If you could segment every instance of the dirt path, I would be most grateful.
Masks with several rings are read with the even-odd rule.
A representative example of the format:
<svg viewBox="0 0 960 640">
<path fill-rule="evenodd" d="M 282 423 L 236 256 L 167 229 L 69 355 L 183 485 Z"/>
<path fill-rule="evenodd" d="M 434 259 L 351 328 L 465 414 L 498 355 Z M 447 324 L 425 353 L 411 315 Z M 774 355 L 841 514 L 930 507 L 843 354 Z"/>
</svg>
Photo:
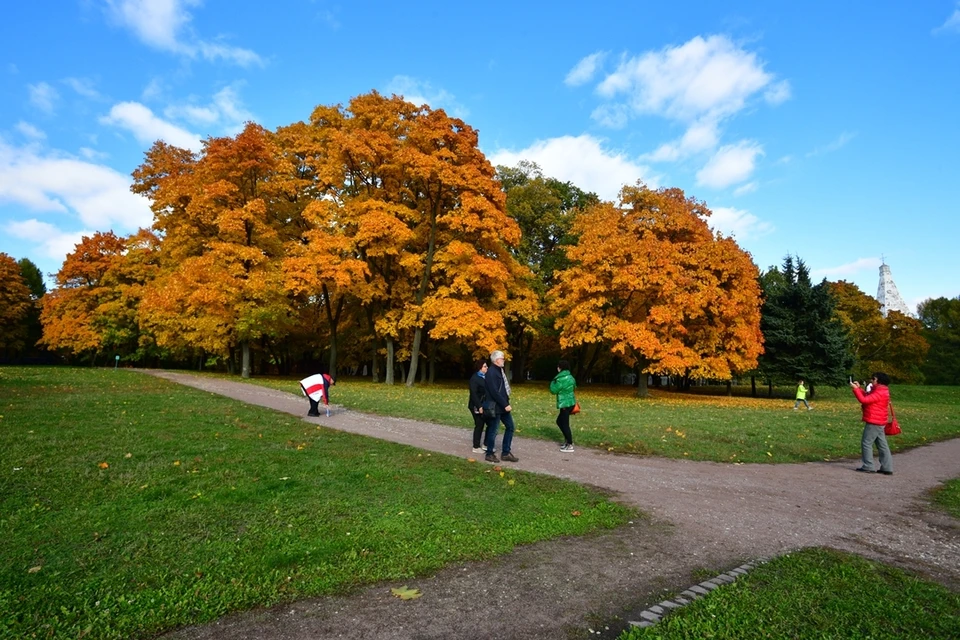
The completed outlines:
<svg viewBox="0 0 960 640">
<path fill-rule="evenodd" d="M 211 624 L 185 628 L 164 637 L 185 640 L 228 638 L 326 639 L 331 638 L 542 638 L 613 637 L 624 625 L 615 623 L 707 577 L 693 572 L 727 570 L 745 562 L 810 546 L 827 546 L 852 551 L 924 573 L 955 589 L 960 588 L 960 523 L 925 510 L 923 494 L 943 481 L 960 476 L 960 438 L 894 455 L 894 476 L 854 474 L 855 461 L 779 465 L 727 464 L 614 455 L 582 448 L 571 454 L 560 454 L 555 443 L 515 437 L 513 450 L 519 458 L 518 469 L 558 476 L 616 491 L 623 501 L 639 508 L 653 517 L 613 532 L 530 545 L 491 563 L 467 563 L 450 567 L 431 577 L 404 583 L 425 593 L 420 599 L 404 602 L 390 596 L 389 585 L 378 584 L 349 597 L 312 599 L 281 607 L 232 615 Z M 430 423 L 364 414 L 337 407 L 330 418 L 303 418 L 324 426 L 458 456 L 471 457 L 469 431 Z M 295 395 L 239 382 L 152 370 L 153 375 L 232 398 L 304 417 L 306 401 Z"/>
</svg>

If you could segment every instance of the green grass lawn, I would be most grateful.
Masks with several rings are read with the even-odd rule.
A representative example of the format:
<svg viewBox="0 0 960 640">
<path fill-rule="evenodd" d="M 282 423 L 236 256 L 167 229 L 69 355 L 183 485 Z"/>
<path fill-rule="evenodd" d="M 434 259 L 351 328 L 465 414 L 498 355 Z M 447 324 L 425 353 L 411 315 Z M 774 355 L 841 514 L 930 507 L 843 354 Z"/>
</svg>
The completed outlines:
<svg viewBox="0 0 960 640">
<path fill-rule="evenodd" d="M 576 444 L 615 452 L 726 462 L 800 462 L 859 457 L 862 426 L 860 406 L 848 389 L 818 388 L 813 411 L 792 411 L 793 398 L 755 398 L 706 394 L 703 387 L 691 393 L 652 390 L 652 398 L 637 399 L 633 387 L 583 386 L 577 393 L 584 412 L 570 419 Z M 332 402 L 362 411 L 418 419 L 472 429 L 472 420 L 467 411 L 467 382 L 415 386 L 375 384 L 366 379 L 341 377 L 331 391 Z M 960 387 L 893 386 L 891 392 L 903 435 L 888 438 L 894 453 L 905 448 L 960 436 Z M 563 442 L 556 424 L 555 400 L 544 383 L 514 384 L 512 398 L 518 435 Z M 299 393 L 296 379 L 254 377 L 250 382 Z"/>
<path fill-rule="evenodd" d="M 954 479 L 944 483 L 943 486 L 936 489 L 932 492 L 932 500 L 934 504 L 956 518 L 960 519 L 960 479 Z"/>
<path fill-rule="evenodd" d="M 745 576 L 670 614 L 654 627 L 627 630 L 619 640 L 698 640 L 703 638 L 741 640 L 792 638 L 801 639 L 875 639 L 922 640 L 960 637 L 960 595 L 935 584 L 919 580 L 899 570 L 852 555 L 825 549 L 809 549 L 780 557 L 757 567 Z"/>
<path fill-rule="evenodd" d="M 212 620 L 230 611 L 322 594 L 342 594 L 362 585 L 425 574 L 453 562 L 484 559 L 509 552 L 515 545 L 617 526 L 638 515 L 594 490 L 562 480 L 510 470 L 317 427 L 292 416 L 251 406 L 138 373 L 98 369 L 0 367 L 0 638 L 144 638 L 180 625 Z M 359 387 L 346 382 L 338 391 Z"/>
</svg>

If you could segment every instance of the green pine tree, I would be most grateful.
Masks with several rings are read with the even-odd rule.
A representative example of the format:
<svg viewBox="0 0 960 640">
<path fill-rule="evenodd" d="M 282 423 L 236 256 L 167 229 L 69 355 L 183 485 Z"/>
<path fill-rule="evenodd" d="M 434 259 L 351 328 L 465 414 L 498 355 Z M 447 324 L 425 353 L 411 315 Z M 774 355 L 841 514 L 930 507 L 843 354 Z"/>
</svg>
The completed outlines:
<svg viewBox="0 0 960 640">
<path fill-rule="evenodd" d="M 781 270 L 771 267 L 761 278 L 764 300 L 761 312 L 761 328 L 765 342 L 765 353 L 759 358 L 758 371 L 769 384 L 791 384 L 802 378 L 807 382 L 812 398 L 817 385 L 840 386 L 846 383 L 848 374 L 854 362 L 848 333 L 834 315 L 835 302 L 826 279 L 816 285 L 812 284 L 808 269 L 802 259 L 787 255 Z"/>
<path fill-rule="evenodd" d="M 935 299 L 929 299 L 919 305 L 918 312 L 919 318 L 925 329 L 924 336 L 930 345 L 926 360 L 922 368 L 927 384 L 957 384 L 960 379 L 960 297 L 950 299 L 942 297 Z"/>
</svg>

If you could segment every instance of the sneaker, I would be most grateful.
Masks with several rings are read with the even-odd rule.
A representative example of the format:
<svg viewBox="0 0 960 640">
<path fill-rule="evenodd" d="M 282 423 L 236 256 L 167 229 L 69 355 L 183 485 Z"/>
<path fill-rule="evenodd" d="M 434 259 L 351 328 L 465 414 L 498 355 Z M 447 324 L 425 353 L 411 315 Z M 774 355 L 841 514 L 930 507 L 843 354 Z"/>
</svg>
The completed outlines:
<svg viewBox="0 0 960 640">
<path fill-rule="evenodd" d="M 573 444 L 564 444 L 564 445 L 560 447 L 560 451 L 563 452 L 574 452 L 575 450 Z"/>
<path fill-rule="evenodd" d="M 519 460 L 518 458 L 511 453 L 501 455 L 501 459 L 504 461 L 514 462 L 518 462 Z"/>
<path fill-rule="evenodd" d="M 872 473 L 876 473 L 875 471 L 861 467 L 859 467 L 855 469 L 859 472 Z"/>
<path fill-rule="evenodd" d="M 798 407 L 793 407 L 793 410 L 796 411 L 798 410 Z"/>
<path fill-rule="evenodd" d="M 485 448 L 481 447 L 473 447 L 472 449 L 472 453 L 477 454 L 484 454 L 486 450 Z"/>
<path fill-rule="evenodd" d="M 497 463 L 501 461 L 500 460 L 495 454 L 489 454 L 485 455 L 485 461 L 493 463 Z"/>
<path fill-rule="evenodd" d="M 807 407 L 809 408 L 806 410 L 811 411 L 813 410 L 813 407 Z"/>
<path fill-rule="evenodd" d="M 307 416 L 310 417 L 320 417 L 320 416 L 319 412 L 308 412 Z"/>
<path fill-rule="evenodd" d="M 884 475 L 893 475 L 893 472 L 891 471 L 884 471 L 882 470 L 878 472 Z"/>
</svg>

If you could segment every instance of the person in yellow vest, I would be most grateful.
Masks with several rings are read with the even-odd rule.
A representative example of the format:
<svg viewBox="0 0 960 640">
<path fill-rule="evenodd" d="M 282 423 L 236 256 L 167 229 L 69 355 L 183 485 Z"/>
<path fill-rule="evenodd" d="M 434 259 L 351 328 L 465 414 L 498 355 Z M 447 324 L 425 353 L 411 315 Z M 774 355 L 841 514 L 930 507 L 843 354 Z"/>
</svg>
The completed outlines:
<svg viewBox="0 0 960 640">
<path fill-rule="evenodd" d="M 804 384 L 804 380 L 800 378 L 796 393 L 796 398 L 795 403 L 793 409 L 798 410 L 799 405 L 802 401 L 806 407 L 808 411 L 813 409 L 806 400 L 807 389 Z"/>
</svg>

